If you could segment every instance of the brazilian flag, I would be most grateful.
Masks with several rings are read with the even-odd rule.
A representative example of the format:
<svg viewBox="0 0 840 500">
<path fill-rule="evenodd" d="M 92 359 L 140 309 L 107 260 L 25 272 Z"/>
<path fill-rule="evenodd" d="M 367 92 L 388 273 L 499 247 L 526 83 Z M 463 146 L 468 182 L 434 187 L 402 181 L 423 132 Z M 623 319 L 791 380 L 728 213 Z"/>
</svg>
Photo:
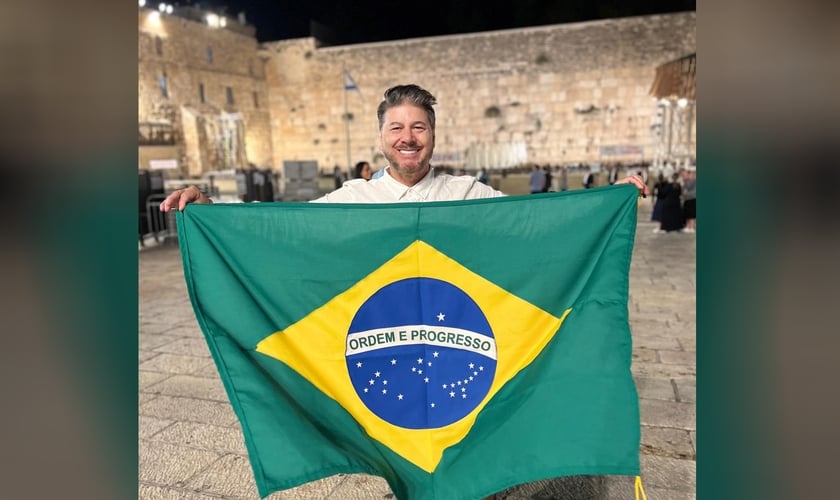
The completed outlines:
<svg viewBox="0 0 840 500">
<path fill-rule="evenodd" d="M 639 474 L 639 416 L 637 396 L 630 369 L 632 347 L 628 319 L 628 277 L 636 223 L 637 189 L 624 185 L 564 193 L 467 201 L 387 204 L 315 204 L 299 203 L 192 205 L 178 215 L 179 240 L 190 298 L 243 432 L 260 496 L 339 473 L 368 473 L 385 477 L 398 499 L 476 499 L 513 485 L 562 475 Z"/>
</svg>

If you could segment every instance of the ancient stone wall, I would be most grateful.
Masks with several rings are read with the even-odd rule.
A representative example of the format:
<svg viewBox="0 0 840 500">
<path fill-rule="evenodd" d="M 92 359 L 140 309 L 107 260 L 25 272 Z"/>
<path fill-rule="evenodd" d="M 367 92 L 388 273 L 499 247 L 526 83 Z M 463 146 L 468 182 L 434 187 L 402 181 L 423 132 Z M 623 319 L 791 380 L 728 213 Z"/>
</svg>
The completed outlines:
<svg viewBox="0 0 840 500">
<path fill-rule="evenodd" d="M 321 48 L 313 37 L 258 44 L 248 25 L 230 29 L 212 28 L 198 19 L 163 15 L 145 8 L 139 9 L 139 48 L 138 113 L 142 131 L 170 128 L 183 176 L 197 176 L 205 172 L 252 164 L 280 169 L 284 160 L 316 160 L 325 172 L 337 165 L 348 168 L 347 137 L 349 132 L 350 164 L 365 159 L 380 168 L 385 162 L 379 151 L 375 110 L 386 87 L 401 83 L 418 83 L 438 97 L 435 165 L 500 168 L 530 162 L 555 164 L 652 161 L 656 153 L 657 104 L 649 92 L 657 66 L 696 51 L 696 17 L 695 12 L 627 18 L 480 33 Z M 346 69 L 358 85 L 359 92 L 344 92 L 342 71 Z M 694 112 L 686 129 L 691 131 L 687 151 L 694 151 Z M 167 96 L 162 95 L 161 78 L 166 78 Z"/>
<path fill-rule="evenodd" d="M 182 176 L 198 176 L 203 172 L 253 164 L 270 167 L 272 160 L 268 90 L 256 39 L 245 30 L 212 28 L 199 21 L 176 16 L 162 15 L 151 9 L 139 9 L 139 82 L 138 117 L 140 123 L 151 123 L 172 127 L 176 134 Z M 166 79 L 167 95 L 162 95 L 161 77 Z"/>
<path fill-rule="evenodd" d="M 658 65 L 696 51 L 696 14 L 689 12 L 459 35 L 321 48 L 313 38 L 263 43 L 261 52 L 267 61 L 265 65 L 271 123 L 274 166 L 279 169 L 283 160 L 317 160 L 322 169 L 331 171 L 334 164 L 347 168 L 345 116 L 345 96 L 351 145 L 350 164 L 360 160 L 373 161 L 377 168 L 385 163 L 378 151 L 376 108 L 385 89 L 395 84 L 416 83 L 428 89 L 438 98 L 435 162 L 455 165 L 503 167 L 524 161 L 555 164 L 653 160 L 655 139 L 652 130 L 656 115 L 656 101 L 648 94 Z M 361 92 L 343 92 L 342 70 L 347 69 Z"/>
</svg>

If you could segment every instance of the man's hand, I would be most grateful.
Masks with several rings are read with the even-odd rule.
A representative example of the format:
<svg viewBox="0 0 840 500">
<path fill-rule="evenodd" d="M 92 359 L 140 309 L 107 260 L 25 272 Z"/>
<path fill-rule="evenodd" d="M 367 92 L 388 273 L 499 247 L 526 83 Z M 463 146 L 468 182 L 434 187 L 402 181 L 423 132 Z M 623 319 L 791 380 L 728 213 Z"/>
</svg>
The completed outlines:
<svg viewBox="0 0 840 500">
<path fill-rule="evenodd" d="M 639 190 L 641 196 L 645 197 L 650 194 L 650 192 L 642 177 L 637 174 L 629 176 L 615 182 L 615 184 L 632 184 L 636 186 Z"/>
<path fill-rule="evenodd" d="M 168 212 L 174 208 L 182 212 L 188 203 L 209 204 L 213 202 L 206 196 L 195 186 L 189 186 L 189 187 L 177 190 L 170 194 L 160 205 L 161 212 Z"/>
</svg>

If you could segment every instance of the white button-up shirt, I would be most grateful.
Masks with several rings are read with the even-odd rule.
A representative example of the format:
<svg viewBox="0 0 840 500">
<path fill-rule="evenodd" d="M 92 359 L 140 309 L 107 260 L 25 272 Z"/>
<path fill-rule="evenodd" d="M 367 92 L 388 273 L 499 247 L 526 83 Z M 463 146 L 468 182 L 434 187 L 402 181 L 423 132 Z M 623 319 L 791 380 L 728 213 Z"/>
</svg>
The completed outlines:
<svg viewBox="0 0 840 500">
<path fill-rule="evenodd" d="M 312 202 L 345 203 L 382 203 L 462 200 L 506 196 L 501 192 L 480 182 L 473 176 L 454 176 L 446 174 L 435 174 L 434 169 L 430 168 L 429 172 L 418 183 L 410 187 L 403 184 L 394 179 L 387 171 L 380 177 L 365 181 L 361 178 L 345 182 L 342 187 L 315 200 Z"/>
</svg>

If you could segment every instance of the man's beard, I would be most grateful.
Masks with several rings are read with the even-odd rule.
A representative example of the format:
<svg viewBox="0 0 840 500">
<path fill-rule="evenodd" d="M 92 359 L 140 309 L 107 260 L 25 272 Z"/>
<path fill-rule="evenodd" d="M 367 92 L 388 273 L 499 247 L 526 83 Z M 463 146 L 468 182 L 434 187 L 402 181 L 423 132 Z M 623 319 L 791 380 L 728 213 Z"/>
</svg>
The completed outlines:
<svg viewBox="0 0 840 500">
<path fill-rule="evenodd" d="M 429 162 L 431 155 L 427 156 L 421 156 L 417 161 L 417 165 L 406 165 L 404 159 L 400 158 L 400 153 L 394 149 L 386 153 L 383 152 L 391 167 L 399 176 L 408 181 L 413 182 L 419 181 L 426 173 L 430 167 Z"/>
</svg>

